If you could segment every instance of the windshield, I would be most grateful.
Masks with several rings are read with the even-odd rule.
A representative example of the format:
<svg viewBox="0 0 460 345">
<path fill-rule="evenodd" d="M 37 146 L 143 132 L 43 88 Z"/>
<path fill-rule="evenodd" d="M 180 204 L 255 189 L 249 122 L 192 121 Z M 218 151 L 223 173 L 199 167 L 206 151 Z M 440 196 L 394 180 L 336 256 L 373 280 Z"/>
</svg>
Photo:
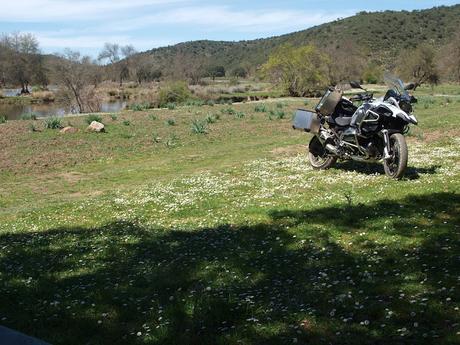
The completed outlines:
<svg viewBox="0 0 460 345">
<path fill-rule="evenodd" d="M 391 89 L 397 92 L 399 95 L 404 96 L 408 96 L 408 92 L 406 91 L 403 83 L 400 79 L 389 73 L 385 73 L 384 78 L 385 84 Z"/>
</svg>

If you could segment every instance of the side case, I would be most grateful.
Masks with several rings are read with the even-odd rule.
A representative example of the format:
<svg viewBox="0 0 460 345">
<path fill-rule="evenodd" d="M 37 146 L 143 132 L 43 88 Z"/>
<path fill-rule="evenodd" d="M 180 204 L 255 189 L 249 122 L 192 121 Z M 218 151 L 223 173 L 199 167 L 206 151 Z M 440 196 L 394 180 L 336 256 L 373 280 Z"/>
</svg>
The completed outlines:
<svg viewBox="0 0 460 345">
<path fill-rule="evenodd" d="M 315 134 L 319 133 L 320 127 L 320 121 L 316 113 L 306 110 L 300 109 L 296 111 L 293 122 L 293 128 L 296 129 Z"/>
</svg>

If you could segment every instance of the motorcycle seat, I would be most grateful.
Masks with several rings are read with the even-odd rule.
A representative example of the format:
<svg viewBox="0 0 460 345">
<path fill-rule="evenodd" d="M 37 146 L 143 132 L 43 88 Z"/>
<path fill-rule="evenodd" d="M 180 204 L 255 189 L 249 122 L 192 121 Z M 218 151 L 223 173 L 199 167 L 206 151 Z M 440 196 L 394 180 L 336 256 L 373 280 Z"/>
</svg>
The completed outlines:
<svg viewBox="0 0 460 345">
<path fill-rule="evenodd" d="M 339 126 L 344 127 L 350 126 L 350 125 L 352 118 L 353 117 L 338 117 L 334 119 L 335 123 Z"/>
</svg>

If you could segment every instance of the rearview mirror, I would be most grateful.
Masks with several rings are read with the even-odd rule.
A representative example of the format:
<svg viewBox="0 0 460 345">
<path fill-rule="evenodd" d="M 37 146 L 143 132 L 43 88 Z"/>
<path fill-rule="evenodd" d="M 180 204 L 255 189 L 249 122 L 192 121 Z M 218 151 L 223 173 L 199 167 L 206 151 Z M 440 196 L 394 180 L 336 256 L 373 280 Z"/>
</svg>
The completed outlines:
<svg viewBox="0 0 460 345">
<path fill-rule="evenodd" d="M 359 82 L 355 81 L 350 81 L 350 86 L 353 88 L 362 89 L 362 88 Z"/>
<path fill-rule="evenodd" d="M 414 83 L 410 83 L 405 86 L 405 90 L 414 90 L 415 86 L 415 85 Z"/>
</svg>

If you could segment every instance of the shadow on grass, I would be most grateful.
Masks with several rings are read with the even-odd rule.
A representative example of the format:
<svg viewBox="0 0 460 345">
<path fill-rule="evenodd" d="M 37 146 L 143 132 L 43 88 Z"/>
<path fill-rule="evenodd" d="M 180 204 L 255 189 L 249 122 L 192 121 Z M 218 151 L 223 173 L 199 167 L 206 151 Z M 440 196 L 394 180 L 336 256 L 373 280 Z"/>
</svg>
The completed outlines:
<svg viewBox="0 0 460 345">
<path fill-rule="evenodd" d="M 459 195 L 450 192 L 420 196 L 411 196 L 398 201 L 384 200 L 366 205 L 351 205 L 310 210 L 271 212 L 271 222 L 250 226 L 225 225 L 216 228 L 183 230 L 153 229 L 130 223 L 115 222 L 99 228 L 62 228 L 23 234 L 5 234 L 0 236 L 0 319 L 5 325 L 56 344 L 280 344 L 297 342 L 303 344 L 410 344 L 455 343 L 459 329 L 458 294 L 460 270 L 459 259 Z"/>
<path fill-rule="evenodd" d="M 336 164 L 334 168 L 346 171 L 355 171 L 360 173 L 372 175 L 377 174 L 385 175 L 383 163 L 369 162 L 348 161 L 344 161 Z M 437 170 L 442 166 L 436 165 L 428 167 L 413 167 L 409 166 L 406 170 L 404 175 L 404 179 L 412 180 L 416 180 L 420 178 L 420 174 L 430 174 L 428 175 L 436 174 Z"/>
</svg>

